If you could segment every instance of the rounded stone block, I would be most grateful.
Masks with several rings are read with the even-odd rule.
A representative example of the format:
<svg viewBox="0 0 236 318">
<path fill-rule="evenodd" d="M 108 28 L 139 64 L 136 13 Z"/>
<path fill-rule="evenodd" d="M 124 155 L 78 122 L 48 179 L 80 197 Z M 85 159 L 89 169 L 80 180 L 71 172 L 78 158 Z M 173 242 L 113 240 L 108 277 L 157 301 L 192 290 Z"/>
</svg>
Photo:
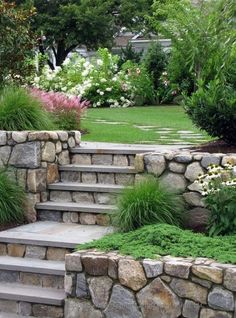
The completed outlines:
<svg viewBox="0 0 236 318">
<path fill-rule="evenodd" d="M 141 312 L 140 312 L 138 307 L 133 293 L 127 289 L 119 285 L 115 285 L 113 288 L 110 300 L 108 305 L 104 312 L 106 318 L 142 318 Z"/>
<path fill-rule="evenodd" d="M 192 273 L 198 277 L 202 279 L 208 280 L 217 284 L 221 284 L 223 280 L 223 270 L 219 268 L 206 266 L 202 265 L 194 265 L 192 268 Z"/>
<path fill-rule="evenodd" d="M 203 198 L 199 193 L 195 192 L 187 192 L 183 194 L 183 197 L 186 202 L 187 203 L 192 207 L 203 207 L 205 206 L 203 200 Z"/>
<path fill-rule="evenodd" d="M 56 150 L 55 145 L 54 143 L 49 141 L 50 142 L 46 142 L 42 152 L 42 161 L 50 162 L 54 162 L 55 160 L 56 154 Z"/>
<path fill-rule="evenodd" d="M 209 168 L 207 167 L 213 164 L 216 165 L 219 165 L 221 161 L 221 157 L 220 156 L 212 155 L 206 155 L 202 157 L 201 163 L 202 167 L 207 168 Z"/>
<path fill-rule="evenodd" d="M 204 174 L 204 170 L 203 169 L 199 163 L 200 162 L 195 162 L 191 164 L 187 166 L 187 167 L 186 171 L 185 176 L 189 181 L 194 182 L 199 176 L 200 175 Z"/>
<path fill-rule="evenodd" d="M 171 289 L 180 297 L 183 298 L 187 298 L 199 303 L 204 304 L 208 303 L 207 302 L 207 298 L 208 292 L 207 288 L 205 288 L 189 281 L 183 279 L 173 278 L 170 284 Z"/>
<path fill-rule="evenodd" d="M 166 167 L 166 163 L 165 158 L 163 155 L 159 154 L 150 154 L 152 155 L 147 155 L 144 157 L 144 161 L 146 168 L 147 172 L 150 173 L 154 174 L 156 176 L 160 176 L 165 171 Z"/>
<path fill-rule="evenodd" d="M 144 286 L 146 285 L 147 281 L 142 265 L 137 261 L 128 259 L 121 259 L 119 262 L 118 272 L 119 280 L 121 284 L 130 288 L 135 291 L 139 290 L 140 289 Z"/>
<path fill-rule="evenodd" d="M 158 278 L 157 278 L 139 292 L 137 294 L 137 299 L 143 315 L 143 317 L 148 318 L 175 318 L 179 317 L 181 313 L 182 305 L 181 301 L 177 295 L 163 282 Z"/>
<path fill-rule="evenodd" d="M 102 277 L 96 277 L 90 278 L 88 279 L 89 289 L 92 300 L 93 303 L 96 308 L 101 309 L 105 309 L 108 303 L 111 287 L 112 289 L 113 282 L 111 278 L 104 276 L 100 276 Z"/>
<path fill-rule="evenodd" d="M 218 309 L 228 311 L 233 311 L 235 307 L 234 298 L 234 297 L 233 293 L 227 290 L 220 287 L 216 287 L 209 293 L 208 298 L 208 303 L 210 307 L 214 309 Z"/>
<path fill-rule="evenodd" d="M 182 175 L 170 172 L 165 173 L 160 179 L 161 183 L 167 187 L 168 188 L 177 193 L 182 193 L 186 190 L 187 184 L 187 183 L 186 179 Z"/>
<path fill-rule="evenodd" d="M 37 142 L 29 142 L 22 144 L 17 144 L 14 146 L 10 157 L 9 164 L 10 165 L 20 168 L 31 168 L 31 169 L 40 167 L 41 159 L 41 149 L 40 142 L 35 141 Z"/>
</svg>

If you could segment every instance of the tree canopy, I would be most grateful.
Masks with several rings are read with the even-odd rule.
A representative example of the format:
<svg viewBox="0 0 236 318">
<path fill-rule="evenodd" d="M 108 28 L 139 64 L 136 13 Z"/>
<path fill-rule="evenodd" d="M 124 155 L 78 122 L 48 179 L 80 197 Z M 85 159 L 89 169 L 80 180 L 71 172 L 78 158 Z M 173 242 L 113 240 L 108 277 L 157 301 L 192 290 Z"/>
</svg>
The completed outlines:
<svg viewBox="0 0 236 318">
<path fill-rule="evenodd" d="M 27 63 L 26 64 L 27 58 L 31 56 L 32 50 L 34 44 L 34 40 L 30 32 L 30 20 L 35 13 L 34 9 L 32 7 L 28 9 L 17 9 L 14 3 L 10 3 L 6 1 L 0 0 L 0 68 L 0 84 L 7 79 L 14 79 L 19 78 L 29 71 Z"/>
<path fill-rule="evenodd" d="M 89 49 L 96 49 L 99 47 L 111 47 L 115 36 L 119 32 L 121 28 L 126 27 L 129 29 L 142 30 L 145 26 L 145 16 L 151 10 L 152 0 L 61 0 L 18 0 L 15 2 L 19 5 L 33 4 L 38 12 L 33 19 L 32 28 L 39 36 L 43 34 L 46 38 L 45 45 L 51 47 L 55 56 L 57 65 L 61 65 L 68 54 L 70 52 L 79 45 L 84 45 Z"/>
</svg>

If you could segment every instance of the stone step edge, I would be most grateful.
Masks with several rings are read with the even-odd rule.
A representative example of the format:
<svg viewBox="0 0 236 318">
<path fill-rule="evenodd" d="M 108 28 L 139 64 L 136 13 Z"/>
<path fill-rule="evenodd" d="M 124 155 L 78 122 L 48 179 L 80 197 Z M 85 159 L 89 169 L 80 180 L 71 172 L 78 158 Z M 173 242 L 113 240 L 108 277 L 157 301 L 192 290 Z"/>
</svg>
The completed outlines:
<svg viewBox="0 0 236 318">
<path fill-rule="evenodd" d="M 71 164 L 69 165 L 63 165 L 59 167 L 59 170 L 62 171 L 82 172 L 89 172 L 104 173 L 108 173 L 127 174 L 135 174 L 137 173 L 136 169 L 132 166 L 115 166 L 95 165 L 79 165 Z"/>
<path fill-rule="evenodd" d="M 51 275 L 60 276 L 64 276 L 65 272 L 65 262 L 59 261 L 54 261 L 44 260 L 29 258 L 25 258 L 6 256 L 0 256 L 0 270 L 9 271 L 25 272 L 29 273 L 33 273 Z"/>
<path fill-rule="evenodd" d="M 117 207 L 113 205 L 109 205 L 91 204 L 80 203 L 68 202 L 57 202 L 48 201 L 36 204 L 36 209 L 39 210 L 44 210 L 57 211 L 85 213 L 110 214 L 117 210 Z"/>
<path fill-rule="evenodd" d="M 57 183 L 49 184 L 48 187 L 49 190 L 68 191 L 92 192 L 107 193 L 119 193 L 123 192 L 125 188 L 132 188 L 130 187 L 126 187 L 122 185 L 118 185 L 102 184 L 101 183 L 95 184 L 90 184 L 74 182 L 59 182 Z"/>
<path fill-rule="evenodd" d="M 0 283 L 0 299 L 17 301 L 21 301 L 39 304 L 53 305 L 57 306 L 61 306 L 64 304 L 64 300 L 66 296 L 64 291 L 54 289 L 50 288 L 46 288 L 24 285 L 13 283 Z"/>
<path fill-rule="evenodd" d="M 140 149 L 133 147 L 128 148 L 124 147 L 110 148 L 101 148 L 103 147 L 97 148 L 76 147 L 71 149 L 70 148 L 70 152 L 74 154 L 96 154 L 101 155 L 105 154 L 122 155 L 134 155 L 142 153 L 156 152 L 155 148 L 145 149 Z"/>
<path fill-rule="evenodd" d="M 36 318 L 32 316 L 25 316 L 17 314 L 15 314 L 4 312 L 0 312 L 0 318 Z"/>
</svg>

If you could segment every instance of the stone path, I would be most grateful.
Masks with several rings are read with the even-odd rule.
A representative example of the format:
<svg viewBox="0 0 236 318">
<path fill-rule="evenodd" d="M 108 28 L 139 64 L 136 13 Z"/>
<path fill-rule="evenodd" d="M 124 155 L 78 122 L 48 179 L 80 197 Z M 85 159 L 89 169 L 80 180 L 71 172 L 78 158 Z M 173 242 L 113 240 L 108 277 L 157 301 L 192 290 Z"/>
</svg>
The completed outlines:
<svg viewBox="0 0 236 318">
<path fill-rule="evenodd" d="M 71 149 L 71 164 L 60 167 L 60 182 L 48 186 L 48 201 L 37 204 L 38 222 L 0 232 L 0 318 L 31 317 L 64 318 L 64 301 L 65 297 L 64 284 L 65 255 L 72 252 L 78 244 L 90 241 L 99 238 L 113 230 L 109 227 L 110 216 L 116 209 L 117 198 L 127 184 L 132 185 L 135 177 L 134 158 L 137 153 L 167 150 L 167 148 L 162 146 L 131 145 L 91 143 L 82 143 L 81 148 Z M 170 145 L 169 149 L 176 149 Z"/>
<path fill-rule="evenodd" d="M 158 143 L 158 140 L 163 141 L 163 139 L 167 139 L 165 141 L 167 145 L 190 145 L 198 143 L 202 143 L 207 141 L 207 139 L 203 134 L 194 132 L 195 131 L 189 130 L 180 130 L 168 127 L 161 127 L 153 125 L 138 125 L 136 124 L 131 127 L 138 129 L 142 131 L 151 131 L 156 133 L 157 137 L 155 141 L 147 141 L 147 143 Z M 129 123 L 125 122 L 107 121 L 109 120 L 100 119 L 96 119 L 93 123 L 97 124 L 116 125 L 129 125 Z"/>
</svg>

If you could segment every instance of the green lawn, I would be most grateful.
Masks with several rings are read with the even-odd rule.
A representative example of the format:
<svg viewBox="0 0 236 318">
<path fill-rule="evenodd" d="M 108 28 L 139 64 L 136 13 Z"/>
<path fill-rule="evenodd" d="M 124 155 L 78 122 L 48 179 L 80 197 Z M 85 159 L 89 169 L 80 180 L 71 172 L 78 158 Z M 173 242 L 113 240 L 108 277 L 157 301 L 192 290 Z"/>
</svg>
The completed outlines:
<svg viewBox="0 0 236 318">
<path fill-rule="evenodd" d="M 81 137 L 83 141 L 113 142 L 122 143 L 136 143 L 159 144 L 198 144 L 210 139 L 207 135 L 192 125 L 192 123 L 185 113 L 183 107 L 179 106 L 147 106 L 145 107 L 117 108 L 103 108 L 89 109 L 82 120 L 82 129 L 88 132 Z"/>
</svg>

